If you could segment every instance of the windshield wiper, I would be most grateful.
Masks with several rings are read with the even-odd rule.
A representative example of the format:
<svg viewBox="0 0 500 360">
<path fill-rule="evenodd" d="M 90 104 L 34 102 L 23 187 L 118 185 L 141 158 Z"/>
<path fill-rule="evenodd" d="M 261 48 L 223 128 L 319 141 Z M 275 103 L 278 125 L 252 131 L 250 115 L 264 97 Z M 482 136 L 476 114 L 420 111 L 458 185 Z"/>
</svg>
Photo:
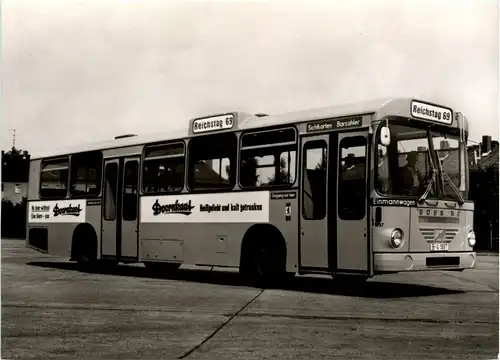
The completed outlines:
<svg viewBox="0 0 500 360">
<path fill-rule="evenodd" d="M 431 190 L 434 183 L 435 185 L 436 181 L 436 178 L 437 172 L 435 168 L 433 167 L 428 174 L 430 173 L 431 178 L 423 194 L 419 197 L 418 201 L 419 203 L 423 203 L 425 201 Z"/>
<path fill-rule="evenodd" d="M 465 201 L 462 196 L 459 189 L 456 186 L 451 179 L 448 174 L 441 169 L 440 169 L 442 178 L 444 176 L 451 186 L 457 198 L 458 203 L 461 205 L 463 205 Z M 444 180 L 443 182 L 443 191 L 444 189 Z M 444 190 L 443 193 L 444 195 Z"/>
<path fill-rule="evenodd" d="M 460 192 L 460 191 L 455 185 L 447 173 L 443 170 L 441 160 L 438 152 L 435 149 L 436 156 L 438 163 L 438 170 L 441 182 L 442 192 L 444 196 L 445 194 L 445 183 L 444 178 L 448 181 L 452 188 L 455 194 L 458 202 L 461 206 L 465 202 Z"/>
</svg>

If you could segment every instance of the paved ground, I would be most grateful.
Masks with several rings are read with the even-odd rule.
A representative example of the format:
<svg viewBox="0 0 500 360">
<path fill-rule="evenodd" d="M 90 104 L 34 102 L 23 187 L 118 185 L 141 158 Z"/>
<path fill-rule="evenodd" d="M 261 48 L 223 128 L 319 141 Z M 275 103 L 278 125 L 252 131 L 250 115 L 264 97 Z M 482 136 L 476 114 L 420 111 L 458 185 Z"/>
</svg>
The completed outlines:
<svg viewBox="0 0 500 360">
<path fill-rule="evenodd" d="M 23 242 L 4 240 L 2 244 L 2 359 L 95 358 L 160 359 L 173 358 L 206 359 L 303 359 L 339 358 L 413 359 L 454 358 L 493 359 L 498 357 L 498 256 L 481 256 L 476 270 L 460 273 L 427 273 L 394 275 L 375 278 L 362 290 L 332 288 L 333 283 L 327 278 L 297 278 L 281 289 L 263 290 L 242 285 L 235 273 L 182 270 L 172 279 L 150 278 L 141 267 L 121 267 L 112 273 L 89 274 L 77 271 L 72 263 L 23 248 Z"/>
</svg>

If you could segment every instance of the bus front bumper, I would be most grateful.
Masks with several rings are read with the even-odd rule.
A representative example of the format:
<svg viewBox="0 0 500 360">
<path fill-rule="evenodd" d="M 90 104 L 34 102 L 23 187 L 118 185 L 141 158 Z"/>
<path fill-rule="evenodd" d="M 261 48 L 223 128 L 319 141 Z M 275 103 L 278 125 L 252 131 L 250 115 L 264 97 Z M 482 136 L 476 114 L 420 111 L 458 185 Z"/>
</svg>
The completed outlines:
<svg viewBox="0 0 500 360">
<path fill-rule="evenodd" d="M 470 269 L 475 267 L 476 261 L 476 252 L 444 252 L 439 253 L 374 253 L 374 271 L 379 273 L 384 272 L 397 272 L 435 270 L 451 270 Z"/>
</svg>

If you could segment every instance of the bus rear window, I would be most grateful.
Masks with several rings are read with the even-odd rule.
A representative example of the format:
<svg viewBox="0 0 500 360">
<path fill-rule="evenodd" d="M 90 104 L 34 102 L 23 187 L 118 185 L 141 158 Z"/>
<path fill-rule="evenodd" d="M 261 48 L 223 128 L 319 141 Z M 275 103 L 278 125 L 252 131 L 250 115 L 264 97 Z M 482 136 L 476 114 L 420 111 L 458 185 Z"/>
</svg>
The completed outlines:
<svg viewBox="0 0 500 360">
<path fill-rule="evenodd" d="M 189 173 L 188 178 L 189 188 L 193 190 L 206 189 L 229 189 L 234 187 L 235 183 L 237 144 L 237 136 L 233 133 L 224 133 L 222 134 L 209 135 L 192 138 L 189 145 Z"/>
<path fill-rule="evenodd" d="M 62 158 L 42 161 L 41 166 L 40 191 L 40 198 L 49 199 L 51 198 L 56 199 L 66 198 L 68 187 L 69 161 L 67 157 Z"/>
<path fill-rule="evenodd" d="M 70 192 L 71 196 L 98 196 L 100 192 L 101 184 L 102 160 L 102 156 L 101 152 L 93 152 L 91 153 L 83 153 L 72 156 L 71 163 L 71 169 Z"/>
<path fill-rule="evenodd" d="M 146 148 L 145 153 L 143 169 L 143 191 L 146 193 L 157 193 L 180 192 L 184 186 L 185 158 L 185 152 L 184 143 L 175 143 L 166 145 L 157 145 Z"/>
<path fill-rule="evenodd" d="M 291 185 L 295 182 L 296 172 L 296 153 L 297 147 L 296 132 L 294 128 L 279 129 L 263 131 L 244 134 L 241 141 L 240 185 L 245 188 L 271 186 L 284 186 Z"/>
</svg>

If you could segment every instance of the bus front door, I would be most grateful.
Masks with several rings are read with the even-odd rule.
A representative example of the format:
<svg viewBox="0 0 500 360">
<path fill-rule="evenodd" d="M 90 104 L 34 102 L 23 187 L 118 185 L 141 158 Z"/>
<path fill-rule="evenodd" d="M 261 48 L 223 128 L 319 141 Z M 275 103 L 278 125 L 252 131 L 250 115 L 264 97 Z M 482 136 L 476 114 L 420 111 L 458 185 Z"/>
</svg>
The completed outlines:
<svg viewBox="0 0 500 360">
<path fill-rule="evenodd" d="M 336 194 L 335 187 L 330 187 L 329 182 L 336 177 L 336 156 L 331 156 L 336 154 L 337 133 L 321 134 L 302 138 L 302 171 L 300 205 L 301 209 L 300 222 L 300 268 L 305 272 L 316 271 L 321 272 L 330 271 L 336 256 L 335 232 L 328 219 L 335 219 L 331 215 L 335 201 Z"/>
<path fill-rule="evenodd" d="M 104 203 L 102 214 L 101 258 L 106 259 L 112 259 L 118 261 L 137 261 L 138 257 L 138 199 L 139 167 L 139 157 L 129 157 L 125 158 L 106 160 L 105 164 L 104 179 Z"/>
<path fill-rule="evenodd" d="M 337 188 L 338 200 L 336 219 L 337 242 L 336 271 L 341 272 L 366 274 L 370 272 L 371 247 L 370 246 L 367 208 L 368 204 L 367 192 L 368 174 L 367 166 L 368 142 L 368 131 L 342 132 L 338 134 L 338 167 L 337 186 L 331 183 L 330 189 Z"/>
</svg>

